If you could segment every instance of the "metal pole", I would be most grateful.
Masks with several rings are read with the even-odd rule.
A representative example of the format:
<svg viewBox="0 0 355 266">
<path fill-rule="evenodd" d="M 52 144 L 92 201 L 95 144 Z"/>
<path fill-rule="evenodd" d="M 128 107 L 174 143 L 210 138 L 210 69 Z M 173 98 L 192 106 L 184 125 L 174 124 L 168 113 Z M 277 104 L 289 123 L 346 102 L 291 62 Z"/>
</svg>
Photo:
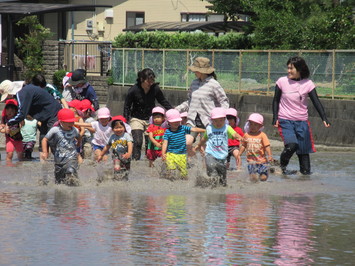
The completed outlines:
<svg viewBox="0 0 355 266">
<path fill-rule="evenodd" d="M 122 52 L 122 86 L 124 86 L 125 80 L 125 50 L 123 47 Z"/>
<path fill-rule="evenodd" d="M 242 71 L 242 51 L 239 51 L 239 81 L 238 90 L 240 94 L 241 92 L 241 87 Z"/>
<path fill-rule="evenodd" d="M 165 89 L 165 49 L 163 49 L 163 64 L 162 68 L 163 66 L 162 81 L 163 85 L 162 88 Z"/>
<path fill-rule="evenodd" d="M 269 93 L 270 84 L 271 76 L 271 53 L 269 49 L 268 54 L 268 75 L 267 90 L 267 96 Z"/>
<path fill-rule="evenodd" d="M 335 50 L 333 50 L 332 53 L 333 54 L 332 59 L 333 63 L 332 61 L 332 99 L 334 99 L 335 89 L 336 84 L 335 75 L 335 64 L 336 60 L 335 62 L 336 57 L 335 59 L 336 53 L 335 55 Z"/>
</svg>

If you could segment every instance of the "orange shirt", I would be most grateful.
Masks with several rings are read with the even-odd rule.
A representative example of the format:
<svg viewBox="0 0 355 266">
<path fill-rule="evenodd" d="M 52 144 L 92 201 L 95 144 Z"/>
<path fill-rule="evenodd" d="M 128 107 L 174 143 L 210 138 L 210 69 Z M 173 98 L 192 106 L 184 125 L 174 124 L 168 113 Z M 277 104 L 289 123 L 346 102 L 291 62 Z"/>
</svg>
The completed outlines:
<svg viewBox="0 0 355 266">
<path fill-rule="evenodd" d="M 267 161 L 265 154 L 265 148 L 270 145 L 269 139 L 268 139 L 267 135 L 263 132 L 259 132 L 259 134 L 255 135 L 251 135 L 247 133 L 245 133 L 242 143 L 246 150 L 247 161 L 251 163 L 256 163 L 260 164 L 268 162 Z"/>
</svg>

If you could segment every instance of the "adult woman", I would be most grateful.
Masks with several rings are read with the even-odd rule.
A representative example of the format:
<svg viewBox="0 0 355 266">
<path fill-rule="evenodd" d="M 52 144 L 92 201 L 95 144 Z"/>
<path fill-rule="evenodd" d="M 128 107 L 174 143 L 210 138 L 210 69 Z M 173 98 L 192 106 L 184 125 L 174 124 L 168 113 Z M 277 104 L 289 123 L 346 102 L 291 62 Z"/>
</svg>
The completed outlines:
<svg viewBox="0 0 355 266">
<path fill-rule="evenodd" d="M 303 58 L 296 56 L 290 58 L 287 62 L 288 74 L 287 76 L 279 78 L 276 84 L 273 102 L 273 125 L 277 127 L 284 142 L 285 147 L 280 156 L 280 163 L 283 174 L 291 174 L 292 172 L 285 170 L 292 155 L 296 152 L 299 158 L 300 172 L 305 175 L 311 174 L 311 169 L 309 153 L 315 152 L 314 145 L 308 118 L 307 96 L 309 97 L 319 114 L 326 128 L 330 126 L 323 107 L 319 99 L 313 82 L 309 78 L 310 73 L 307 64 Z"/>
<path fill-rule="evenodd" d="M 147 68 L 139 72 L 138 71 L 137 83 L 130 88 L 126 97 L 124 107 L 124 116 L 130 123 L 134 143 L 132 157 L 135 160 L 139 160 L 141 156 L 141 152 L 143 141 L 143 134 L 149 125 L 149 119 L 152 114 L 152 110 L 155 106 L 155 99 L 167 110 L 172 108 L 171 104 L 166 100 L 159 86 L 159 83 L 155 83 L 155 74 L 151 69 Z M 147 145 L 148 136 L 146 134 L 145 140 Z"/>
<path fill-rule="evenodd" d="M 216 107 L 222 107 L 228 110 L 229 106 L 229 101 L 224 90 L 216 79 L 215 69 L 210 64 L 210 59 L 203 57 L 197 57 L 189 68 L 193 72 L 195 73 L 196 79 L 191 84 L 188 94 L 188 99 L 184 102 L 175 108 L 181 112 L 188 111 L 187 123 L 189 126 L 201 128 L 206 128 L 207 125 L 211 123 L 210 118 L 211 111 Z M 187 142 L 187 148 L 190 155 L 194 154 L 193 153 L 191 148 L 194 138 L 198 135 L 196 134 L 186 136 Z"/>
</svg>

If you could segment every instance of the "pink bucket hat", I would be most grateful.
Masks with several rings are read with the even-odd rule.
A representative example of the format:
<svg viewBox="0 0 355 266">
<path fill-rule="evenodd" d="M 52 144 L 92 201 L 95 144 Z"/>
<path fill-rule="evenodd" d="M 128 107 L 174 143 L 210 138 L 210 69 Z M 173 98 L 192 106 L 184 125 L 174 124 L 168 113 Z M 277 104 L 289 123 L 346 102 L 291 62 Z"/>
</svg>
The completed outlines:
<svg viewBox="0 0 355 266">
<path fill-rule="evenodd" d="M 226 116 L 226 110 L 224 108 L 220 107 L 218 107 L 214 108 L 211 112 L 211 119 L 225 118 Z"/>
<path fill-rule="evenodd" d="M 228 115 L 232 116 L 237 117 L 237 110 L 233 108 L 229 108 L 228 110 L 227 108 L 226 115 Z"/>
<path fill-rule="evenodd" d="M 99 119 L 102 118 L 111 118 L 110 111 L 107 107 L 102 107 L 104 108 L 100 108 L 98 111 L 98 115 L 97 115 Z"/>
<path fill-rule="evenodd" d="M 248 121 L 251 121 L 257 123 L 261 125 L 263 125 L 264 119 L 262 115 L 258 113 L 254 113 L 250 115 L 248 119 Z"/>
<path fill-rule="evenodd" d="M 158 113 L 164 115 L 165 115 L 165 110 L 161 107 L 154 107 L 152 110 L 152 114 Z"/>
<path fill-rule="evenodd" d="M 180 122 L 182 121 L 179 111 L 175 109 L 169 109 L 166 113 L 166 115 L 168 122 Z"/>
</svg>

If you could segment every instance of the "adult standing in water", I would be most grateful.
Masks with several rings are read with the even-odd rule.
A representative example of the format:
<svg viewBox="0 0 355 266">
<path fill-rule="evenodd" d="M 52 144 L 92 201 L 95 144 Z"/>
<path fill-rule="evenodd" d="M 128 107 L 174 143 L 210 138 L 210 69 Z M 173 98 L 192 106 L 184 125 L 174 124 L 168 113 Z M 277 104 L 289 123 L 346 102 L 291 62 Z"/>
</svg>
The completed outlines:
<svg viewBox="0 0 355 266">
<path fill-rule="evenodd" d="M 193 72 L 195 73 L 196 79 L 191 84 L 188 94 L 188 99 L 175 108 L 181 112 L 188 111 L 187 125 L 204 129 L 211 123 L 210 118 L 211 111 L 216 107 L 222 107 L 225 109 L 229 109 L 229 101 L 224 90 L 218 81 L 215 73 L 215 69 L 210 64 L 210 60 L 205 57 L 197 57 L 189 68 Z M 192 145 L 197 134 L 193 133 L 190 135 L 186 135 L 188 154 L 193 156 Z"/>
<path fill-rule="evenodd" d="M 18 111 L 15 117 L 9 120 L 6 124 L 10 126 L 19 123 L 25 119 L 27 115 L 29 115 L 41 123 L 40 129 L 39 144 L 43 138 L 49 130 L 57 120 L 57 114 L 61 107 L 60 103 L 56 100 L 49 93 L 38 86 L 31 84 L 23 85 L 23 81 L 16 81 L 12 82 L 9 80 L 5 80 L 0 84 L 1 102 L 7 99 L 16 96 L 18 103 Z M 40 143 L 39 150 L 42 153 L 42 148 Z"/>
<path fill-rule="evenodd" d="M 315 152 L 313 140 L 308 117 L 308 109 L 307 98 L 309 97 L 320 116 L 324 124 L 324 126 L 328 128 L 330 124 L 326 116 L 325 111 L 318 97 L 314 83 L 309 79 L 310 73 L 309 69 L 304 59 L 298 56 L 290 58 L 287 62 L 288 75 L 278 79 L 276 83 L 275 92 L 273 100 L 273 125 L 278 128 L 280 134 L 284 142 L 284 149 L 281 154 L 280 159 L 280 164 L 283 174 L 292 174 L 293 172 L 285 170 L 289 162 L 295 151 L 298 157 L 300 168 L 300 172 L 305 175 L 311 174 L 311 166 L 309 154 Z"/>
<path fill-rule="evenodd" d="M 152 110 L 155 106 L 155 100 L 167 110 L 173 108 L 169 102 L 166 99 L 158 84 L 155 81 L 155 74 L 151 69 L 147 68 L 138 72 L 137 82 L 129 89 L 125 100 L 124 109 L 124 116 L 130 124 L 132 130 L 133 144 L 133 151 L 132 156 L 133 160 L 139 160 L 141 156 L 141 152 L 143 141 L 143 135 L 149 125 L 149 119 L 152 114 Z M 145 134 L 145 142 L 147 146 L 148 136 Z"/>
</svg>

